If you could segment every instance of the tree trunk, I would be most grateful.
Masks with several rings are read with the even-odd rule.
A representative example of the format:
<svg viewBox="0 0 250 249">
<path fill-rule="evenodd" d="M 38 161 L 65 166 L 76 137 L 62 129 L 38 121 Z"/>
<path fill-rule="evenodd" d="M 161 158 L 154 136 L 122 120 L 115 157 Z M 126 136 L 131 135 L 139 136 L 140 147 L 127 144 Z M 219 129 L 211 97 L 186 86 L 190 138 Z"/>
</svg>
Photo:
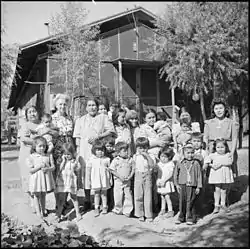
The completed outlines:
<svg viewBox="0 0 250 249">
<path fill-rule="evenodd" d="M 200 92 L 200 104 L 201 110 L 203 121 L 203 122 L 207 119 L 206 116 L 204 104 L 204 95 L 202 89 Z"/>
<path fill-rule="evenodd" d="M 242 108 L 242 103 L 238 106 L 238 110 L 239 124 L 239 142 L 238 149 L 241 149 L 242 147 L 243 130 L 243 123 Z"/>
</svg>

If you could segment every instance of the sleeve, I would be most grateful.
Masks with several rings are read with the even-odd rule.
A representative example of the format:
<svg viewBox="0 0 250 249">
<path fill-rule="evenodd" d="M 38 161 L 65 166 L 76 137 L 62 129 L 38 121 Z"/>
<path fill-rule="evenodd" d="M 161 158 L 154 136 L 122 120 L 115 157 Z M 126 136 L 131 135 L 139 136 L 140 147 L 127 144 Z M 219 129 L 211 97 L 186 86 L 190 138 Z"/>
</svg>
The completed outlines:
<svg viewBox="0 0 250 249">
<path fill-rule="evenodd" d="M 208 164 L 212 162 L 212 154 L 205 156 L 204 160 L 204 164 Z"/>
<path fill-rule="evenodd" d="M 34 168 L 34 163 L 31 157 L 28 157 L 26 160 L 26 164 L 29 169 Z"/>
<path fill-rule="evenodd" d="M 117 161 L 115 157 L 114 159 L 111 163 L 109 168 L 114 171 L 116 171 L 117 167 Z"/>
<path fill-rule="evenodd" d="M 198 162 L 196 163 L 197 177 L 197 186 L 198 188 L 202 188 L 202 175 L 201 168 Z"/>
<path fill-rule="evenodd" d="M 73 137 L 76 138 L 80 138 L 80 136 L 81 124 L 80 126 L 81 122 L 80 123 L 81 119 L 82 118 L 77 118 L 75 122 L 74 130 L 73 133 Z"/>
<path fill-rule="evenodd" d="M 178 162 L 175 167 L 174 170 L 174 175 L 173 173 L 174 179 L 174 184 L 175 186 L 178 185 L 179 170 L 180 164 L 179 162 Z"/>
<path fill-rule="evenodd" d="M 167 180 L 171 179 L 171 177 L 172 177 L 174 173 L 174 169 L 175 167 L 174 163 L 171 163 L 171 165 L 169 165 L 169 168 L 165 175 L 163 180 L 165 181 L 169 181 Z"/>
</svg>

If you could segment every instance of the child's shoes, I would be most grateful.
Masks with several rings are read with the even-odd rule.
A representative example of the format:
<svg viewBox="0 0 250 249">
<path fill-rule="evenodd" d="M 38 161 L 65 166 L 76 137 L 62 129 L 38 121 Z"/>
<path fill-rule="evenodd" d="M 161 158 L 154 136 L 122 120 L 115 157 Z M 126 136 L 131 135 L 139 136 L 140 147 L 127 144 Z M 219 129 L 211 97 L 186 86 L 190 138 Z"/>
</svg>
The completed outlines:
<svg viewBox="0 0 250 249">
<path fill-rule="evenodd" d="M 100 212 L 98 208 L 97 207 L 94 211 L 94 217 L 98 217 L 100 214 Z"/>
<path fill-rule="evenodd" d="M 220 212 L 225 213 L 227 213 L 231 211 L 224 205 L 220 207 Z"/>
<path fill-rule="evenodd" d="M 220 207 L 219 206 L 215 206 L 214 211 L 213 209 L 213 214 L 215 214 L 219 213 L 220 209 Z"/>
<path fill-rule="evenodd" d="M 168 211 L 166 215 L 166 218 L 169 218 L 174 217 L 174 211 Z"/>
<path fill-rule="evenodd" d="M 146 218 L 146 222 L 151 223 L 153 222 L 153 218 Z"/>
<path fill-rule="evenodd" d="M 189 225 L 193 225 L 195 223 L 192 221 L 187 221 L 186 224 Z"/>
<path fill-rule="evenodd" d="M 107 214 L 108 212 L 108 208 L 107 207 L 103 207 L 102 212 L 102 214 Z"/>
<path fill-rule="evenodd" d="M 159 216 L 161 216 L 165 214 L 167 212 L 165 210 L 161 210 L 159 214 Z"/>
<path fill-rule="evenodd" d="M 144 217 L 142 216 L 143 217 L 139 217 L 139 221 L 144 222 Z"/>
</svg>

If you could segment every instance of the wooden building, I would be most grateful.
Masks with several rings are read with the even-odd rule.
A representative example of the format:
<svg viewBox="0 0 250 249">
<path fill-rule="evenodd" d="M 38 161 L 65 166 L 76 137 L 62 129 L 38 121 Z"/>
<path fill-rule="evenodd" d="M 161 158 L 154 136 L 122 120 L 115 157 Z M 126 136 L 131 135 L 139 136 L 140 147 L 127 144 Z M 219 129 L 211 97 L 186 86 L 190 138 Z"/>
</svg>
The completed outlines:
<svg viewBox="0 0 250 249">
<path fill-rule="evenodd" d="M 174 98 L 173 92 L 169 89 L 169 83 L 159 77 L 159 70 L 163 64 L 161 61 L 150 60 L 147 55 L 148 44 L 145 40 L 149 37 L 156 38 L 157 35 L 154 29 L 153 21 L 156 20 L 156 16 L 147 10 L 141 7 L 140 7 L 91 23 L 90 26 L 100 25 L 100 34 L 99 41 L 105 44 L 110 43 L 110 48 L 108 52 L 109 60 L 101 61 L 102 65 L 99 69 L 99 84 L 100 86 L 95 94 L 99 96 L 102 95 L 102 87 L 107 88 L 114 92 L 115 100 L 132 106 L 141 112 L 143 108 L 152 107 L 156 109 L 161 106 L 171 106 Z M 56 61 L 52 58 L 48 52 L 48 45 L 54 41 L 53 37 L 49 37 L 21 46 L 18 61 L 22 69 L 20 70 L 21 79 L 17 79 L 17 84 L 12 87 L 8 108 L 13 108 L 13 110 L 22 110 L 29 105 L 36 105 L 41 112 L 45 111 L 49 113 L 51 106 L 51 95 L 65 91 L 52 77 L 52 72 L 56 66 Z M 181 91 L 176 91 L 175 96 L 176 105 L 182 100 Z"/>
</svg>

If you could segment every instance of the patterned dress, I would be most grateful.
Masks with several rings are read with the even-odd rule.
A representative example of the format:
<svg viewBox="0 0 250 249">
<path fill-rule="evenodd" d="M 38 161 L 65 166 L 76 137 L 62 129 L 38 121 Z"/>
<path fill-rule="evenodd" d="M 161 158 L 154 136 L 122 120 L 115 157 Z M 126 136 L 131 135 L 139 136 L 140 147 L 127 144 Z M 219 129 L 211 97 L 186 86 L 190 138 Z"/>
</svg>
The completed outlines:
<svg viewBox="0 0 250 249">
<path fill-rule="evenodd" d="M 56 170 L 54 172 L 54 176 L 55 178 L 58 173 L 58 172 L 60 165 L 62 161 L 63 150 L 62 149 L 62 145 L 66 143 L 70 143 L 74 144 L 73 137 L 72 139 L 73 127 L 73 121 L 71 117 L 67 115 L 65 116 L 60 116 L 57 112 L 52 115 L 52 123 L 54 127 L 59 129 L 59 136 L 55 139 L 54 143 L 54 147 L 53 154 L 56 166 Z"/>
<path fill-rule="evenodd" d="M 30 174 L 29 181 L 29 192 L 33 194 L 36 193 L 43 192 L 48 193 L 53 191 L 55 187 L 53 176 L 51 171 L 44 173 L 41 168 L 40 170 L 33 174 Z M 53 157 L 48 155 L 43 155 L 36 153 L 32 153 L 27 159 L 26 164 L 28 169 L 36 168 L 37 167 L 42 166 L 43 168 L 47 168 L 54 167 Z"/>
</svg>

